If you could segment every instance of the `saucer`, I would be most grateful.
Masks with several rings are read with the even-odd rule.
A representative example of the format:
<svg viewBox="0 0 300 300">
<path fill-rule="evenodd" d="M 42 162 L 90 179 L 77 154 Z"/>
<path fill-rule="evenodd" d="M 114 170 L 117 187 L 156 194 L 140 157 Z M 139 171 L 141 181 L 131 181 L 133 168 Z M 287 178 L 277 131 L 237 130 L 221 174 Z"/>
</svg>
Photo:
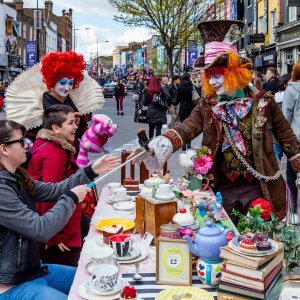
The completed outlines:
<svg viewBox="0 0 300 300">
<path fill-rule="evenodd" d="M 116 210 L 130 211 L 135 209 L 135 202 L 131 202 L 127 201 L 125 202 L 120 202 L 113 204 L 113 208 Z"/>
<path fill-rule="evenodd" d="M 127 195 L 123 198 L 117 199 L 113 196 L 109 196 L 108 199 L 108 201 L 106 202 L 111 203 L 115 203 L 127 201 L 131 201 L 132 200 L 131 196 Z"/>
<path fill-rule="evenodd" d="M 115 252 L 112 256 L 112 258 L 118 261 L 127 261 L 132 260 L 138 257 L 142 254 L 142 249 L 138 247 L 132 247 L 130 251 L 128 252 L 126 256 L 122 257 L 119 257 L 115 255 Z"/>
<path fill-rule="evenodd" d="M 116 285 L 113 289 L 110 290 L 105 292 L 95 291 L 95 289 L 92 290 L 96 292 L 95 293 L 91 291 L 90 285 L 91 287 L 91 279 L 88 280 L 80 284 L 78 288 L 78 295 L 84 299 L 91 300 L 105 299 L 110 300 L 118 298 L 117 293 L 120 293 L 123 287 L 128 284 L 125 280 L 121 279 L 118 279 L 118 281 Z"/>
<path fill-rule="evenodd" d="M 166 194 L 162 194 L 156 193 L 155 198 L 159 200 L 171 200 L 175 198 L 175 194 L 173 193 Z"/>
<path fill-rule="evenodd" d="M 116 284 L 111 290 L 105 291 L 99 291 L 93 287 L 91 280 L 87 282 L 87 288 L 91 293 L 96 295 L 103 296 L 115 294 L 121 291 L 124 286 L 125 286 L 127 282 L 126 281 L 122 279 L 118 279 L 118 280 Z"/>
</svg>

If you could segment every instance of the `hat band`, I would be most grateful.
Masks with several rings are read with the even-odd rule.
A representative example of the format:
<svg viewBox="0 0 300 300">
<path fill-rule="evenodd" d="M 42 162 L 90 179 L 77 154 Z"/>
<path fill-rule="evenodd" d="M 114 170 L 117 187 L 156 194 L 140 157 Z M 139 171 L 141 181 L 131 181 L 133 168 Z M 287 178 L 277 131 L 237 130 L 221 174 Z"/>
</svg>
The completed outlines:
<svg viewBox="0 0 300 300">
<path fill-rule="evenodd" d="M 232 51 L 237 54 L 238 54 L 237 48 L 236 45 L 234 45 L 222 42 L 214 41 L 212 42 L 210 42 L 205 45 L 205 56 L 204 54 L 205 60 L 205 64 L 209 64 L 213 62 L 218 55 L 225 52 Z"/>
</svg>

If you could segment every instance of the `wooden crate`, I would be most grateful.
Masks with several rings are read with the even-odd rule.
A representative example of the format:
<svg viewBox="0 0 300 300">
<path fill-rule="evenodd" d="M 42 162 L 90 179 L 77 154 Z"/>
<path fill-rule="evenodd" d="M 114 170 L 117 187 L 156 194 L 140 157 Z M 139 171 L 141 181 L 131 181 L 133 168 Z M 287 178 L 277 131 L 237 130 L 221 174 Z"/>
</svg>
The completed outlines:
<svg viewBox="0 0 300 300">
<path fill-rule="evenodd" d="M 167 224 L 172 221 L 173 216 L 177 213 L 177 200 L 165 201 L 159 201 L 153 198 L 149 198 L 138 196 L 136 199 L 136 222 L 135 220 L 136 225 L 135 227 L 137 232 L 143 234 L 146 232 L 148 232 L 154 236 L 154 240 L 153 243 L 156 244 L 156 239 L 160 234 L 160 225 Z"/>
</svg>

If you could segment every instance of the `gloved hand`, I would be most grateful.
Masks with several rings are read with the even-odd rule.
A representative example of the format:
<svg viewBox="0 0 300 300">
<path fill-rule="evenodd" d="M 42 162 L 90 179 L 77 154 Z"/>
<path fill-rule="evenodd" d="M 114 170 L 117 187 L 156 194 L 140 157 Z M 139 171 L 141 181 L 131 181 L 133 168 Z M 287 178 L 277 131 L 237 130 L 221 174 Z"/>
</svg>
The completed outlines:
<svg viewBox="0 0 300 300">
<path fill-rule="evenodd" d="M 147 150 L 145 153 L 141 155 L 137 158 L 132 161 L 132 164 L 137 164 L 139 165 L 154 153 L 152 149 Z M 135 148 L 132 152 L 127 158 L 127 160 L 128 160 L 137 155 L 143 151 L 145 151 L 142 148 L 138 147 L 139 148 Z"/>
</svg>

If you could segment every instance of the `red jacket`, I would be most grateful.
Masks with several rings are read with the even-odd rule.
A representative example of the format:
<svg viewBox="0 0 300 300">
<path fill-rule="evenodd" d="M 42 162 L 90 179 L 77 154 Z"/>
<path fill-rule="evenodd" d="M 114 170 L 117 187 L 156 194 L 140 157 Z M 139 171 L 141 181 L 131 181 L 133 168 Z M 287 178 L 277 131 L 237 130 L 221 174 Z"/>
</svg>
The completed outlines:
<svg viewBox="0 0 300 300">
<path fill-rule="evenodd" d="M 28 166 L 28 171 L 33 179 L 45 182 L 50 182 L 54 183 L 59 182 L 69 177 L 76 172 L 78 168 L 75 161 L 73 154 L 75 151 L 74 147 L 68 143 L 63 139 L 59 140 L 56 135 L 55 136 L 51 130 L 42 129 L 39 133 L 37 139 L 31 149 L 31 153 L 43 144 L 48 142 L 49 143 L 38 150 L 32 156 Z M 81 204 L 78 204 L 73 214 L 63 229 L 46 243 L 49 246 L 57 245 L 62 242 L 69 247 L 81 247 Z M 53 207 L 55 203 L 48 203 L 45 202 L 41 203 L 36 203 L 36 209 L 39 214 L 42 215 Z"/>
</svg>

